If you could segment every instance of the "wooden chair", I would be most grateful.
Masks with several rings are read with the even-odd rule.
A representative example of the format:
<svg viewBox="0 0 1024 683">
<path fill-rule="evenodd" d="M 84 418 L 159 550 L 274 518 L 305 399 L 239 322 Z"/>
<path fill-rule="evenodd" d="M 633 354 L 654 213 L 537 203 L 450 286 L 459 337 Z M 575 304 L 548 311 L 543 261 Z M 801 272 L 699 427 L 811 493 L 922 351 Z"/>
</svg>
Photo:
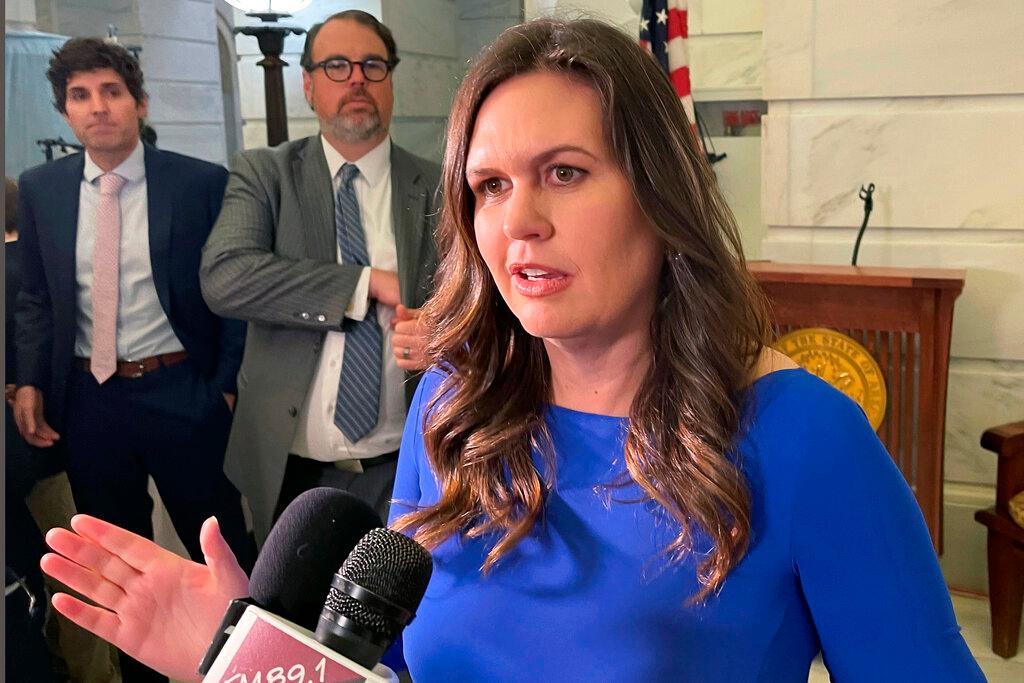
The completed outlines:
<svg viewBox="0 0 1024 683">
<path fill-rule="evenodd" d="M 981 446 L 998 454 L 996 506 L 975 512 L 975 519 L 988 528 L 987 554 L 993 643 L 992 650 L 1003 658 L 1013 657 L 1017 653 L 1024 595 L 1024 528 L 1018 526 L 1010 516 L 1008 502 L 1014 496 L 1024 490 L 1024 421 L 989 428 L 981 437 Z"/>
</svg>

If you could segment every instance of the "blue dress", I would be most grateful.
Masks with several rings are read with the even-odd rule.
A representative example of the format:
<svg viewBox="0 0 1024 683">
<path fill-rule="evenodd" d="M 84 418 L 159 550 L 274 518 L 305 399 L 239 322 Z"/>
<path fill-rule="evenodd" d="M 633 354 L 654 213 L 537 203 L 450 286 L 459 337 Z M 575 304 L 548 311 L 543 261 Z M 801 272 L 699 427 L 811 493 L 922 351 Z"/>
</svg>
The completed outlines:
<svg viewBox="0 0 1024 683">
<path fill-rule="evenodd" d="M 434 551 L 434 573 L 415 620 L 404 632 L 404 654 L 414 681 L 649 681 L 806 682 L 811 660 L 821 650 L 834 681 L 985 681 L 961 636 L 923 518 L 908 486 L 856 404 L 808 372 L 794 369 L 774 372 L 754 382 L 746 409 L 748 427 L 738 446 L 752 494 L 752 539 L 748 553 L 726 580 L 720 593 L 695 606 L 686 602 L 698 589 L 695 557 L 680 565 L 669 565 L 658 555 L 675 533 L 672 521 L 654 504 L 629 502 L 640 497 L 639 486 L 611 490 L 594 484 L 612 482 L 623 471 L 624 419 L 549 406 L 545 416 L 556 450 L 557 480 L 547 499 L 542 523 L 485 577 L 479 570 L 493 539 L 450 539 Z M 414 504 L 428 505 L 439 499 L 438 487 L 425 457 L 421 427 L 425 408 L 443 376 L 435 369 L 420 384 L 405 430 L 394 493 L 392 519 Z M 698 535 L 698 545 L 707 548 L 707 539 Z"/>
</svg>

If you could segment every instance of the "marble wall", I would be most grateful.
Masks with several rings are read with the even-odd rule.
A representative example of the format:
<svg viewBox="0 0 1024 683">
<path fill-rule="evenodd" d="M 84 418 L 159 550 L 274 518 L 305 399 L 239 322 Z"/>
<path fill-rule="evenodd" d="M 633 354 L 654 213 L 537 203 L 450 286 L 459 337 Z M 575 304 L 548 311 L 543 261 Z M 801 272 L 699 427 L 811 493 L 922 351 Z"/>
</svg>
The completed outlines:
<svg viewBox="0 0 1024 683">
<path fill-rule="evenodd" d="M 529 20 L 541 16 L 554 16 L 570 18 L 583 17 L 597 18 L 617 26 L 630 35 L 638 36 L 639 24 L 639 11 L 643 0 L 525 0 L 523 4 L 525 19 Z"/>
<path fill-rule="evenodd" d="M 225 111 L 221 85 L 221 63 L 215 7 L 213 0 L 193 0 L 171 3 L 160 0 L 136 0 L 139 14 L 140 34 L 123 36 L 122 41 L 143 45 L 141 58 L 150 95 L 150 124 L 158 131 L 160 147 L 223 164 L 227 164 L 228 152 L 225 130 Z"/>
<path fill-rule="evenodd" d="M 523 21 L 523 3 L 519 0 L 456 0 L 458 11 L 457 31 L 459 43 L 459 55 L 462 62 L 467 64 L 504 29 Z"/>
<path fill-rule="evenodd" d="M 452 99 L 465 70 L 464 62 L 460 57 L 457 27 L 458 21 L 458 6 L 453 0 L 424 0 L 414 3 L 397 0 L 383 0 L 382 5 L 382 20 L 394 33 L 403 60 L 394 77 L 396 103 L 392 127 L 392 139 L 423 157 L 439 161 L 443 152 L 444 133 Z"/>
<path fill-rule="evenodd" d="M 984 529 L 972 521 L 973 510 L 994 500 L 995 457 L 978 446 L 979 436 L 988 426 L 1020 418 L 1024 407 L 1024 90 L 1024 60 L 1020 56 L 1020 39 L 1024 32 L 1024 5 L 1017 0 L 916 0 L 898 3 L 870 0 L 854 4 L 828 0 L 779 0 L 764 4 L 764 96 L 770 107 L 763 124 L 762 202 L 767 233 L 762 246 L 764 256 L 785 262 L 847 263 L 864 211 L 856 193 L 861 184 L 876 183 L 875 208 L 861 248 L 860 265 L 925 266 L 967 269 L 966 285 L 955 309 L 946 429 L 946 552 L 942 565 L 951 584 L 984 591 Z"/>
<path fill-rule="evenodd" d="M 36 17 L 35 0 L 7 0 L 4 4 L 4 10 L 5 30 L 10 31 L 36 30 Z"/>
</svg>

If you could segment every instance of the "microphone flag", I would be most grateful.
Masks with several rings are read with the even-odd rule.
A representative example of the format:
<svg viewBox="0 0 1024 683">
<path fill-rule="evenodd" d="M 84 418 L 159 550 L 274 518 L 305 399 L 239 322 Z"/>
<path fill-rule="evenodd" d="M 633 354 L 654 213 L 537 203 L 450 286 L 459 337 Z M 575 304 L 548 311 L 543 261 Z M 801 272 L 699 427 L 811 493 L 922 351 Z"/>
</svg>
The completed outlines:
<svg viewBox="0 0 1024 683">
<path fill-rule="evenodd" d="M 397 683 L 397 677 L 385 665 L 377 664 L 372 671 L 319 643 L 311 632 L 262 608 L 250 605 L 242 613 L 205 677 L 202 683 L 341 683 L 365 681 L 369 683 Z"/>
</svg>

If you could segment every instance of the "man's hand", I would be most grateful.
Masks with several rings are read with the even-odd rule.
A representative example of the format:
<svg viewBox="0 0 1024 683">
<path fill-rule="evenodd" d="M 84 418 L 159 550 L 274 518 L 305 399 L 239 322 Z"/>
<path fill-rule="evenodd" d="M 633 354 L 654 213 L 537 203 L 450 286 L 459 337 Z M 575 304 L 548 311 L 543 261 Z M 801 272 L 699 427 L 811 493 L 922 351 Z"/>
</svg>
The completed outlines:
<svg viewBox="0 0 1024 683">
<path fill-rule="evenodd" d="M 207 519 L 200 532 L 200 544 L 206 561 L 205 565 L 186 560 L 137 535 L 93 517 L 77 515 L 70 520 L 73 531 L 52 528 L 46 535 L 47 544 L 56 552 L 44 555 L 41 561 L 43 571 L 86 597 L 92 604 L 63 593 L 55 594 L 52 601 L 56 610 L 80 626 L 110 642 L 130 656 L 172 678 L 184 681 L 200 681 L 195 668 L 205 652 L 230 601 L 248 595 L 248 579 L 221 535 L 215 518 Z"/>
<path fill-rule="evenodd" d="M 15 384 L 5 384 L 5 400 L 8 406 L 11 406 L 13 410 L 15 398 L 15 394 L 17 387 Z"/>
<path fill-rule="evenodd" d="M 371 271 L 368 290 L 370 298 L 384 305 L 391 307 L 395 307 L 399 305 L 400 301 L 400 291 L 397 273 L 374 268 Z"/>
<path fill-rule="evenodd" d="M 26 385 L 16 389 L 13 409 L 15 422 L 21 435 L 29 445 L 42 448 L 51 447 L 60 438 L 59 434 L 49 426 L 44 417 L 42 392 L 34 386 Z"/>
<path fill-rule="evenodd" d="M 420 321 L 420 309 L 413 309 L 398 305 L 395 316 L 390 323 L 393 333 L 391 338 L 393 351 L 399 368 L 409 371 L 421 371 L 426 369 L 430 362 L 426 355 L 426 331 Z"/>
</svg>

